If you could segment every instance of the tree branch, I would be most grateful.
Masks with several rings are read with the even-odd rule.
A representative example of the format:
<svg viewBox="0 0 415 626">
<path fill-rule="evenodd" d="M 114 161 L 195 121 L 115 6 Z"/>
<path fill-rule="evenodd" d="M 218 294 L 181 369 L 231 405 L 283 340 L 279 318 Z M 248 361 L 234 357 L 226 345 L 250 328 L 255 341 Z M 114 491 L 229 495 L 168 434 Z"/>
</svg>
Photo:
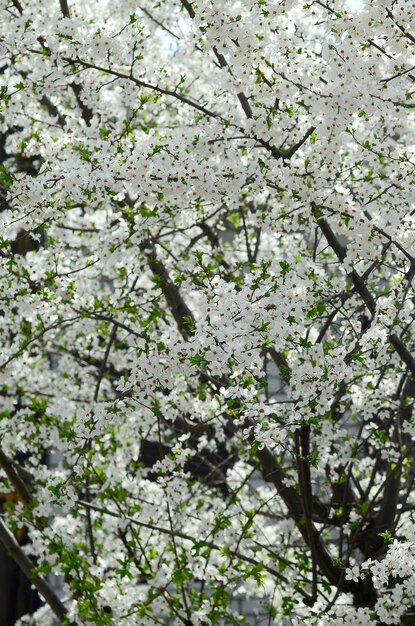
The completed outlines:
<svg viewBox="0 0 415 626">
<path fill-rule="evenodd" d="M 273 146 L 267 141 L 259 137 L 246 135 L 244 128 L 236 124 L 231 123 L 218 113 L 215 112 L 182 94 L 141 80 L 135 77 L 131 74 L 125 74 L 111 68 L 106 68 L 78 59 L 74 59 L 70 57 L 61 57 L 64 61 L 71 65 L 79 65 L 85 68 L 100 71 L 117 77 L 121 79 L 128 80 L 139 86 L 173 98 L 197 110 L 210 118 L 218 119 L 226 123 L 228 126 L 236 129 L 243 134 L 244 138 L 251 139 L 264 148 L 276 159 L 290 159 L 295 153 L 305 142 L 315 129 L 315 127 L 311 127 L 305 134 L 303 138 L 293 146 L 285 151 Z M 38 51 L 32 49 L 31 52 L 38 53 Z"/>
<path fill-rule="evenodd" d="M 311 532 L 315 548 L 315 552 L 317 563 L 321 571 L 331 584 L 338 586 L 342 578 L 343 570 L 334 564 L 320 536 L 315 527 L 312 521 L 307 529 L 307 522 L 301 501 L 299 496 L 293 487 L 289 487 L 284 483 L 285 476 L 282 468 L 268 447 L 265 446 L 257 451 L 257 456 L 261 463 L 263 479 L 268 482 L 272 482 L 276 488 L 278 493 L 284 502 L 291 518 L 295 523 L 303 538 L 308 546 L 310 541 L 309 532 Z M 355 587 L 346 581 L 343 585 L 343 591 L 353 593 Z"/>
<path fill-rule="evenodd" d="M 343 261 L 346 256 L 346 249 L 340 243 L 327 221 L 323 218 L 314 209 L 314 216 L 316 217 L 318 226 L 324 235 L 328 243 L 333 250 L 340 261 Z M 356 290 L 362 298 L 367 308 L 373 317 L 376 311 L 376 305 L 374 297 L 370 292 L 361 276 L 354 269 L 348 274 L 353 283 Z M 405 345 L 402 339 L 395 333 L 391 333 L 389 337 L 390 342 L 402 360 L 407 366 L 414 377 L 415 375 L 415 360 Z"/>
<path fill-rule="evenodd" d="M 222 547 L 210 541 L 206 541 L 200 538 L 192 537 L 185 533 L 172 529 L 161 527 L 155 524 L 145 522 L 124 514 L 101 507 L 85 501 L 79 500 L 78 504 L 90 509 L 118 519 L 124 519 L 130 521 L 132 524 L 170 536 L 178 537 L 179 538 L 190 541 L 196 541 L 201 543 L 205 546 L 214 550 L 222 551 Z M 283 582 L 288 582 L 284 576 L 272 567 L 263 564 L 264 569 Z M 258 561 L 236 551 L 235 556 L 242 561 L 255 565 L 257 565 Z M 300 589 L 301 595 L 306 595 L 304 591 Z"/>
<path fill-rule="evenodd" d="M 253 117 L 253 113 L 247 97 L 243 92 L 237 93 L 237 97 L 246 116 L 249 120 Z M 231 69 L 223 54 L 219 53 L 215 45 L 212 49 L 218 61 L 219 65 L 222 69 L 226 68 L 232 77 L 234 76 Z M 192 5 L 186 0 L 182 0 L 182 5 L 186 10 L 192 19 L 195 17 L 195 12 Z"/>
<path fill-rule="evenodd" d="M 62 13 L 64 16 L 69 18 L 70 16 L 69 8 L 67 0 L 59 0 Z"/>
<path fill-rule="evenodd" d="M 64 623 L 67 618 L 67 609 L 45 579 L 35 572 L 35 565 L 24 552 L 2 519 L 0 517 L 0 540 L 9 555 L 17 564 L 29 581 L 33 583 L 39 593 L 44 599 L 61 623 Z M 72 622 L 72 626 L 76 626 L 76 622 Z"/>
<path fill-rule="evenodd" d="M 10 482 L 14 488 L 20 500 L 27 505 L 32 501 L 32 497 L 28 490 L 22 477 L 25 479 L 29 476 L 31 477 L 30 473 L 20 468 L 17 469 L 13 461 L 0 449 L 0 466 L 6 474 Z"/>
<path fill-rule="evenodd" d="M 298 477 L 308 537 L 308 544 L 310 548 L 312 565 L 312 597 L 315 602 L 317 598 L 317 570 L 318 556 L 315 543 L 315 533 L 313 533 L 312 514 L 312 492 L 310 468 L 308 460 L 310 445 L 310 427 L 307 425 L 302 425 L 295 433 L 295 445 Z"/>
<path fill-rule="evenodd" d="M 185 339 L 189 337 L 194 333 L 192 327 L 192 323 L 195 319 L 192 312 L 184 301 L 177 286 L 173 282 L 165 266 L 158 258 L 154 247 L 147 251 L 143 243 L 142 248 L 147 258 L 149 266 L 154 276 L 158 278 L 161 290 L 176 322 L 179 330 Z"/>
</svg>

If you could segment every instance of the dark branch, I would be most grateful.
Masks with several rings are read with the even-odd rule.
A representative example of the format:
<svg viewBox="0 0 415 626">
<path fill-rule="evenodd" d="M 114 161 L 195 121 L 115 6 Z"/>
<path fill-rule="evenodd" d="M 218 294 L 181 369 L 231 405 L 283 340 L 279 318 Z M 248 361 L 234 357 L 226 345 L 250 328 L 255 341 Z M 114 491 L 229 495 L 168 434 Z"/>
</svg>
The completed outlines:
<svg viewBox="0 0 415 626">
<path fill-rule="evenodd" d="M 6 474 L 11 484 L 14 488 L 19 498 L 24 504 L 28 504 L 32 501 L 32 497 L 27 488 L 24 481 L 30 474 L 25 470 L 16 467 L 13 461 L 0 449 L 0 466 Z"/>
<path fill-rule="evenodd" d="M 67 622 L 67 610 L 65 606 L 53 590 L 45 579 L 35 572 L 35 564 L 29 559 L 12 534 L 2 519 L 0 517 L 0 540 L 9 555 L 17 564 L 29 581 L 33 583 L 39 593 L 44 599 L 61 623 Z M 73 621 L 71 626 L 77 626 Z"/>
<path fill-rule="evenodd" d="M 70 17 L 69 7 L 68 4 L 67 0 L 59 0 L 62 13 L 64 16 L 65 17 Z"/>
<path fill-rule="evenodd" d="M 154 247 L 150 250 L 144 249 L 148 262 L 150 268 L 154 276 L 158 278 L 161 290 L 176 322 L 177 326 L 183 337 L 187 338 L 193 334 L 193 327 L 194 315 L 182 298 L 179 288 L 175 285 L 163 263 L 159 260 Z"/>
</svg>

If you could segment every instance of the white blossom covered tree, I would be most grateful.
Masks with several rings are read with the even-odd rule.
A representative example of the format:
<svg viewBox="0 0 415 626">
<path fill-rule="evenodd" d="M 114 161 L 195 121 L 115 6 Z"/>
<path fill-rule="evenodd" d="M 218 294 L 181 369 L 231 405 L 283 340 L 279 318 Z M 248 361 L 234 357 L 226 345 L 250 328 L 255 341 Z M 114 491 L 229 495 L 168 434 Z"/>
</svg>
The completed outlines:
<svg viewBox="0 0 415 626">
<path fill-rule="evenodd" d="M 410 0 L 365 0 L 359 9 L 340 0 L 90 0 L 1 0 L 0 45 L 3 162 L 1 166 L 0 451 L 2 503 L 0 541 L 46 602 L 19 623 L 47 626 L 57 617 L 63 624 L 204 626 L 248 623 L 231 601 L 235 594 L 255 598 L 266 623 L 326 626 L 413 624 L 415 587 L 415 415 L 414 299 L 415 251 L 415 103 L 415 4 Z M 51 589 L 50 573 L 64 577 L 61 597 Z M 20 546 L 23 531 L 31 542 Z"/>
</svg>

